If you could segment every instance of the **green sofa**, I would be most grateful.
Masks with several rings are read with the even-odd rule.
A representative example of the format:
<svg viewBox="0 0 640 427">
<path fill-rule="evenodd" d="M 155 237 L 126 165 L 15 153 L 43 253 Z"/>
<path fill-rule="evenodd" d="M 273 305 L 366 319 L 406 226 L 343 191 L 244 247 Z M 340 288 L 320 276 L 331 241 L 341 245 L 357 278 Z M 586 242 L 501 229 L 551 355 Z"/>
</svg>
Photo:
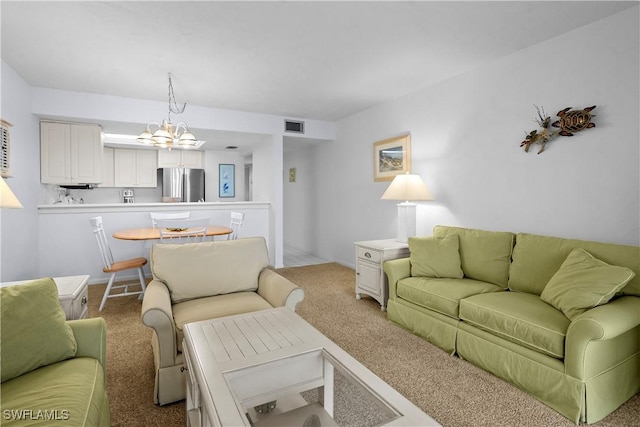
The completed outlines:
<svg viewBox="0 0 640 427">
<path fill-rule="evenodd" d="M 101 318 L 66 321 L 64 312 L 59 302 L 55 282 L 49 278 L 0 289 L 1 333 L 0 349 L 2 382 L 0 388 L 1 426 L 75 426 L 98 427 L 110 425 L 110 413 L 106 385 L 106 322 Z"/>
<path fill-rule="evenodd" d="M 409 238 L 410 257 L 385 262 L 384 268 L 389 284 L 388 319 L 433 343 L 453 355 L 457 355 L 530 393 L 574 422 L 594 423 L 602 419 L 640 391 L 640 247 L 526 234 L 478 230 L 436 225 L 433 236 L 426 238 Z"/>
</svg>

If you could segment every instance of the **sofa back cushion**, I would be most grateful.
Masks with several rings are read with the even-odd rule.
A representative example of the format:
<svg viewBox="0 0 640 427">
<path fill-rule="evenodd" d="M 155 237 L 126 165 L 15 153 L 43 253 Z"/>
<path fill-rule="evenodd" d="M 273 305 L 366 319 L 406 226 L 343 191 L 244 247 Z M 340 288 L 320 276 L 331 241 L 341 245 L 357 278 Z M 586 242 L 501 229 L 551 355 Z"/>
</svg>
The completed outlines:
<svg viewBox="0 0 640 427">
<path fill-rule="evenodd" d="M 2 382 L 16 377 L 41 367 L 74 357 L 77 350 L 77 344 L 71 327 L 67 324 L 65 314 L 60 304 L 56 284 L 52 278 L 44 278 L 22 284 L 5 287 L 0 289 L 0 319 L 2 342 L 0 347 L 1 377 Z"/>
<path fill-rule="evenodd" d="M 410 252 L 411 276 L 416 277 L 447 278 L 463 278 L 459 253 L 459 239 L 457 235 L 449 235 L 441 238 L 435 237 L 408 237 L 408 243 Z"/>
<path fill-rule="evenodd" d="M 523 233 L 519 233 L 516 237 L 516 244 L 514 248 L 509 281 L 509 289 L 540 295 L 549 281 L 560 268 L 573 249 L 582 248 L 598 259 L 610 265 L 626 267 L 634 271 L 635 277 L 622 289 L 621 294 L 640 296 L 640 247 L 571 239 L 567 239 Z"/>
<path fill-rule="evenodd" d="M 494 284 L 506 288 L 508 283 L 509 268 L 515 235 L 508 232 L 489 231 L 446 226 L 438 226 L 434 227 L 434 237 L 442 237 L 453 234 L 459 237 L 459 249 L 461 265 L 465 277 Z"/>
<path fill-rule="evenodd" d="M 166 285 L 170 292 L 172 303 L 198 298 L 244 291 L 255 291 L 258 286 L 258 277 L 261 271 L 269 265 L 268 252 L 264 238 L 260 237 L 224 241 L 182 244 L 157 244 L 152 247 L 150 258 L 150 264 L 154 279 L 161 281 Z"/>
</svg>

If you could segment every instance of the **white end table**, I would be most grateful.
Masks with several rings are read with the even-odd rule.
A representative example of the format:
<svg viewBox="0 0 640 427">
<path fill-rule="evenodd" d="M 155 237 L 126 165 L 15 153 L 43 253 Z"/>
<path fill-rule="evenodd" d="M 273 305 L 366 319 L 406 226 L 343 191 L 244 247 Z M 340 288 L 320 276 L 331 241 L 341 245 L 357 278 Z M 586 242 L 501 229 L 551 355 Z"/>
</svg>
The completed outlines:
<svg viewBox="0 0 640 427">
<path fill-rule="evenodd" d="M 409 257 L 409 253 L 408 244 L 392 239 L 386 239 L 384 240 L 362 241 L 354 243 L 356 247 L 356 284 L 355 291 L 357 300 L 361 298 L 361 294 L 366 294 L 374 298 L 380 303 L 382 312 L 386 310 L 386 305 L 388 297 L 388 282 L 382 266 L 386 260 Z"/>
<path fill-rule="evenodd" d="M 53 278 L 58 289 L 59 299 L 62 307 L 65 312 L 67 320 L 84 319 L 88 317 L 88 287 L 89 275 L 79 275 L 77 276 L 71 276 L 57 277 Z M 5 282 L 0 284 L 1 288 L 2 287 L 24 284 L 32 280 L 23 280 L 25 281 Z"/>
</svg>

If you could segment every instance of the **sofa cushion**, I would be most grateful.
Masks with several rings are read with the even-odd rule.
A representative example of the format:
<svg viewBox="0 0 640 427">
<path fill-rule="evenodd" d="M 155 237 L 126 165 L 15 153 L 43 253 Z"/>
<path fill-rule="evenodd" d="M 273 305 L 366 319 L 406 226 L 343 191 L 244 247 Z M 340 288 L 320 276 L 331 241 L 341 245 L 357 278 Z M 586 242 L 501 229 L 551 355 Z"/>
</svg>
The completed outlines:
<svg viewBox="0 0 640 427">
<path fill-rule="evenodd" d="M 441 237 L 454 234 L 459 236 L 461 266 L 465 277 L 498 285 L 506 288 L 508 283 L 509 269 L 515 234 L 507 232 L 490 231 L 444 226 L 435 226 L 434 231 L 434 236 Z"/>
<path fill-rule="evenodd" d="M 474 295 L 483 293 L 503 291 L 502 287 L 485 282 L 478 281 L 470 279 L 430 278 L 422 277 L 410 277 L 398 281 L 397 288 L 397 296 L 420 306 L 430 309 L 457 319 L 459 316 L 459 304 L 461 299 Z"/>
<path fill-rule="evenodd" d="M 45 366 L 3 383 L 0 388 L 3 414 L 7 411 L 19 411 L 33 424 L 43 425 L 109 426 L 110 416 L 106 385 L 103 369 L 96 358 L 79 357 Z M 11 421 L 4 417 L 1 425 L 13 425 Z M 15 425 L 32 425 L 26 421 Z"/>
<path fill-rule="evenodd" d="M 196 299 L 189 300 L 179 303 L 172 306 L 173 315 L 177 332 L 177 340 L 178 350 L 182 352 L 183 328 L 184 324 L 203 320 L 273 308 L 268 302 L 255 292 L 240 292 Z"/>
<path fill-rule="evenodd" d="M 459 250 L 459 239 L 457 235 L 450 235 L 443 237 L 409 237 L 408 242 L 410 252 L 411 272 L 411 276 L 418 277 L 447 278 L 463 278 L 463 272 L 461 268 Z"/>
<path fill-rule="evenodd" d="M 191 299 L 244 291 L 255 291 L 258 286 L 258 278 L 261 271 L 270 264 L 265 240 L 261 237 L 224 241 L 182 244 L 157 244 L 153 246 L 150 254 L 151 262 L 151 268 L 154 278 L 163 282 L 169 290 L 172 302 L 175 303 Z"/>
<path fill-rule="evenodd" d="M 545 287 L 540 298 L 563 312 L 571 321 L 589 309 L 606 303 L 632 279 L 635 274 L 632 270 L 625 267 L 612 266 L 595 258 L 581 247 L 572 250 L 567 258 Z"/>
<path fill-rule="evenodd" d="M 0 320 L 2 343 L 0 347 L 1 375 L 1 382 L 6 381 L 43 366 L 58 362 L 76 356 L 77 345 L 73 332 L 67 323 L 65 314 L 60 304 L 56 284 L 52 278 L 43 278 L 22 284 L 0 288 Z"/>
<path fill-rule="evenodd" d="M 460 317 L 463 321 L 490 332 L 507 340 L 558 359 L 564 359 L 564 345 L 566 333 L 570 323 L 569 319 L 560 311 L 542 301 L 538 296 L 532 294 L 508 291 L 497 293 L 477 295 L 465 299 L 460 302 Z"/>
<path fill-rule="evenodd" d="M 576 248 L 583 248 L 596 258 L 610 264 L 629 268 L 635 272 L 635 276 L 622 290 L 619 294 L 640 296 L 640 247 L 587 241 L 520 233 L 516 237 L 516 243 L 513 253 L 513 259 L 509 275 L 509 289 L 540 295 L 552 276 L 556 273 L 571 251 Z"/>
</svg>

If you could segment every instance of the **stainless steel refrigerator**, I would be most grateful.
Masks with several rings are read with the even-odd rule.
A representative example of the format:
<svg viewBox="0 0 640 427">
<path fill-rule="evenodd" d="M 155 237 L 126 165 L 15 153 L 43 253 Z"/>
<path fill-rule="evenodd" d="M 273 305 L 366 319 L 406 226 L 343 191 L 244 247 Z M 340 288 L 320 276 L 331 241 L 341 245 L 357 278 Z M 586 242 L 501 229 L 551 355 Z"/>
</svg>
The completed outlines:
<svg viewBox="0 0 640 427">
<path fill-rule="evenodd" d="M 162 168 L 157 170 L 161 176 L 162 188 L 162 200 L 176 202 L 193 202 L 204 201 L 205 195 L 205 186 L 204 169 L 174 168 Z"/>
</svg>

